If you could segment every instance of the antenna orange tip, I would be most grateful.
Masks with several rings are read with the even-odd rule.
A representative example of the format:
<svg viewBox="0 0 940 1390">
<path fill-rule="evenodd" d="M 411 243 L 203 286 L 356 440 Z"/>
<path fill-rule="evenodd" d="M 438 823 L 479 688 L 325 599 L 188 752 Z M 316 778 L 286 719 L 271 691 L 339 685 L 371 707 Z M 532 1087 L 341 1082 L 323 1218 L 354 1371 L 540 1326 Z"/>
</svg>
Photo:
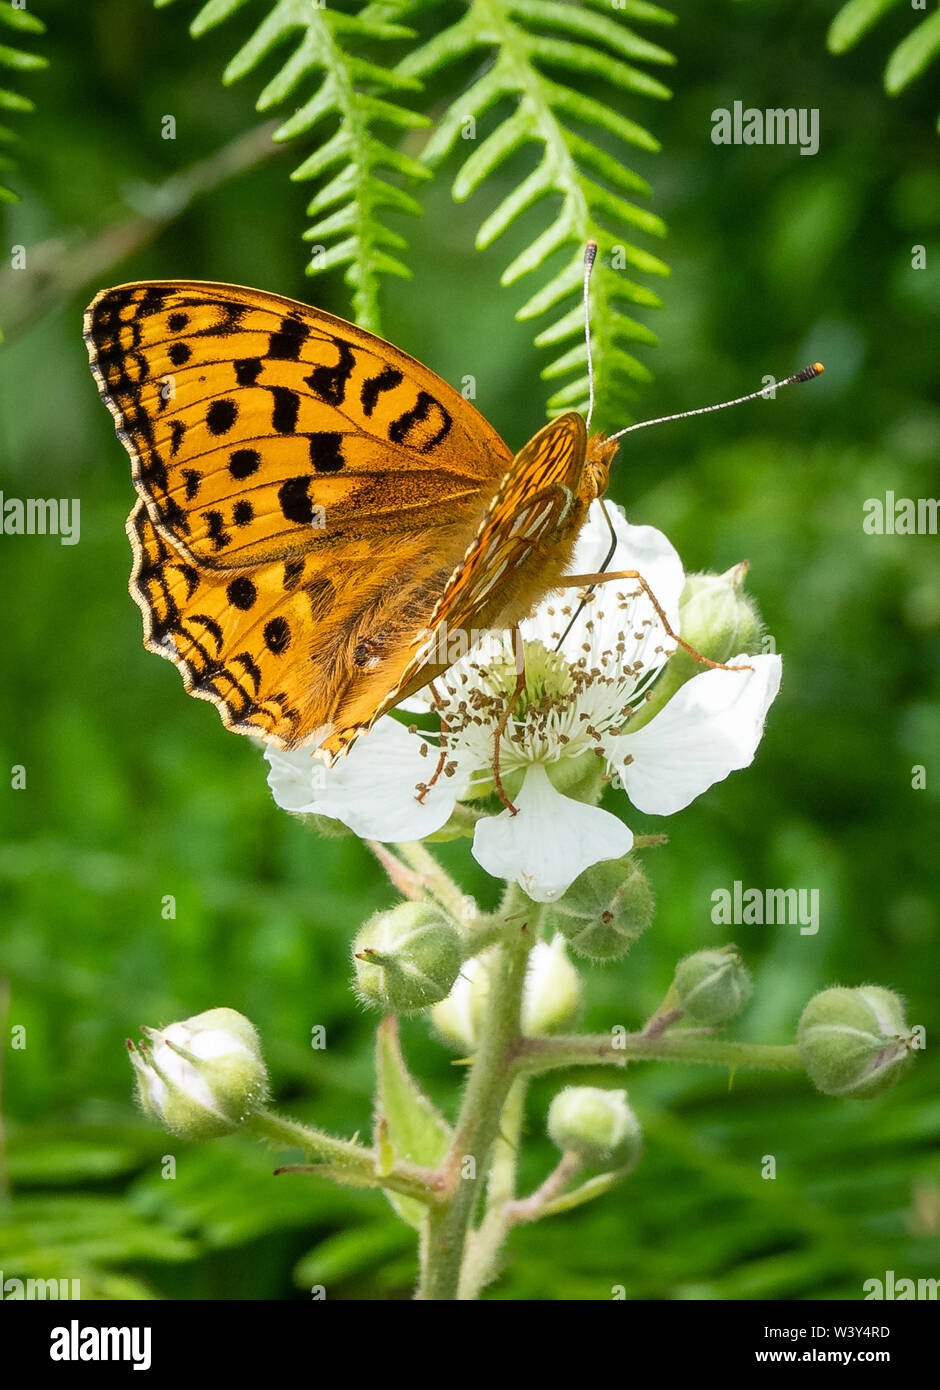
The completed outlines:
<svg viewBox="0 0 940 1390">
<path fill-rule="evenodd" d="M 818 362 L 813 363 L 813 368 L 816 374 L 822 374 L 825 369 L 823 363 L 816 361 Z"/>
</svg>

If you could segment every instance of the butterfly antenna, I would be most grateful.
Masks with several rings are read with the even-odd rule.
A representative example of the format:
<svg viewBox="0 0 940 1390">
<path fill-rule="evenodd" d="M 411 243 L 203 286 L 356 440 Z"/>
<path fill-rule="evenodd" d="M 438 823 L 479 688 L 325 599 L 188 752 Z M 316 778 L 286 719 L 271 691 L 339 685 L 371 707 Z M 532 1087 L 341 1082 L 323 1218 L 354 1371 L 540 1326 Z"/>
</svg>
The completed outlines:
<svg viewBox="0 0 940 1390">
<path fill-rule="evenodd" d="M 590 427 L 595 401 L 595 391 L 590 322 L 590 279 L 597 252 L 597 242 L 591 238 L 586 245 L 584 255 L 584 268 L 583 291 L 585 341 L 587 354 L 587 366 L 589 390 L 589 402 L 585 426 Z"/>
<path fill-rule="evenodd" d="M 692 417 L 738 405 L 759 398 L 769 399 L 774 392 L 789 385 L 810 380 L 824 372 L 823 364 L 817 362 L 782 380 L 740 397 L 719 403 L 675 414 L 635 423 L 608 437 L 610 441 L 617 439 L 632 431 L 649 426 Z"/>
</svg>

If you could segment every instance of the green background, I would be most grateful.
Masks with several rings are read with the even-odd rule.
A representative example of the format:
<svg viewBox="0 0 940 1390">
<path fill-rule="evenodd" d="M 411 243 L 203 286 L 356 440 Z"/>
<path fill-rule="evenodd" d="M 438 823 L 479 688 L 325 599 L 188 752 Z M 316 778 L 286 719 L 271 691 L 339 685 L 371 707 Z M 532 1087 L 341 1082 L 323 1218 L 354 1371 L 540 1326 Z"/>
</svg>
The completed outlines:
<svg viewBox="0 0 940 1390">
<path fill-rule="evenodd" d="M 218 74 L 264 7 L 193 43 L 186 4 L 155 12 L 140 0 L 43 3 L 49 72 L 20 80 L 39 108 L 18 123 L 21 203 L 4 213 L 3 248 L 27 246 L 27 269 L 0 276 L 0 485 L 7 495 L 81 498 L 81 543 L 1 535 L 3 652 L 0 715 L 0 963 L 12 990 L 4 1034 L 25 1025 L 27 1047 L 5 1050 L 3 1108 L 12 1203 L 0 1209 L 0 1266 L 6 1274 L 82 1277 L 83 1297 L 302 1298 L 319 1282 L 332 1298 L 408 1298 L 416 1269 L 412 1238 L 380 1197 L 270 1174 L 276 1157 L 238 1137 L 198 1147 L 171 1140 L 136 1114 L 123 1041 L 142 1022 L 161 1024 L 223 1003 L 247 1013 L 261 1030 L 278 1101 L 291 1113 L 346 1134 L 369 1130 L 372 1025 L 348 993 L 348 941 L 365 915 L 394 895 L 355 839 L 318 839 L 273 805 L 257 748 L 225 732 L 211 707 L 185 698 L 177 672 L 142 649 L 123 523 L 133 497 L 126 460 L 87 368 L 80 313 L 97 288 L 140 277 L 208 278 L 252 284 L 350 313 L 340 274 L 307 280 L 300 234 L 310 189 L 287 181 L 311 139 L 210 188 L 126 256 L 110 230 L 162 213 L 169 179 L 256 125 L 254 77 L 226 91 Z M 658 903 L 653 927 L 623 962 L 586 972 L 586 1026 L 638 1025 L 662 997 L 678 955 L 730 939 L 708 916 L 713 888 L 744 885 L 819 888 L 821 931 L 741 926 L 735 936 L 755 974 L 755 996 L 731 1036 L 789 1042 L 804 1001 L 826 984 L 877 982 L 899 990 L 932 1039 L 938 972 L 936 873 L 940 735 L 936 697 L 940 603 L 936 538 L 864 535 L 862 503 L 889 490 L 914 498 L 937 492 L 936 322 L 940 299 L 940 177 L 931 105 L 921 84 L 891 102 L 879 86 L 885 56 L 910 20 L 904 8 L 846 58 L 825 52 L 830 3 L 683 4 L 676 28 L 650 33 L 678 53 L 672 102 L 623 105 L 663 141 L 661 154 L 634 153 L 670 234 L 655 250 L 673 265 L 662 312 L 645 314 L 661 342 L 640 352 L 656 374 L 635 409 L 648 417 L 736 395 L 821 357 L 826 376 L 767 403 L 635 435 L 618 456 L 610 492 L 634 520 L 665 529 L 691 571 L 752 561 L 750 585 L 784 661 L 784 683 L 756 762 L 667 823 L 628 811 L 636 832 L 669 831 L 670 845 L 646 856 Z M 648 1142 L 643 1165 L 625 1185 L 592 1206 L 514 1234 L 496 1298 L 605 1299 L 620 1284 L 631 1298 L 860 1298 L 865 1278 L 940 1276 L 940 1115 L 934 1046 L 896 1090 L 869 1104 L 823 1098 L 802 1078 L 652 1064 L 627 1078 Z M 475 375 L 479 406 L 514 448 L 544 421 L 543 356 L 513 315 L 530 290 L 498 288 L 498 273 L 545 219 L 539 210 L 488 254 L 473 251 L 474 230 L 527 166 L 525 157 L 465 206 L 450 200 L 451 165 L 425 192 L 425 219 L 403 222 L 414 279 L 387 284 L 384 333 L 452 382 Z M 710 112 L 734 102 L 820 108 L 821 151 L 712 145 Z M 402 1030 L 409 1063 L 450 1115 L 458 1081 L 450 1056 L 414 1021 Z M 522 1171 L 528 1189 L 553 1161 L 541 1127 L 555 1081 L 533 1088 Z M 494 889 L 458 842 L 443 855 L 469 889 L 491 903 Z M 927 245 L 927 270 L 911 269 L 913 245 Z M 912 790 L 913 765 L 927 766 L 927 789 Z M 310 1049 L 313 1025 L 326 1027 L 327 1049 Z M 762 1156 L 776 1156 L 777 1179 L 761 1179 Z M 12 766 L 26 766 L 26 789 L 10 788 Z M 166 113 L 177 119 L 176 141 L 160 138 Z M 161 1177 L 163 1155 L 176 1155 L 176 1180 Z M 164 894 L 176 897 L 175 921 L 160 916 Z"/>
</svg>

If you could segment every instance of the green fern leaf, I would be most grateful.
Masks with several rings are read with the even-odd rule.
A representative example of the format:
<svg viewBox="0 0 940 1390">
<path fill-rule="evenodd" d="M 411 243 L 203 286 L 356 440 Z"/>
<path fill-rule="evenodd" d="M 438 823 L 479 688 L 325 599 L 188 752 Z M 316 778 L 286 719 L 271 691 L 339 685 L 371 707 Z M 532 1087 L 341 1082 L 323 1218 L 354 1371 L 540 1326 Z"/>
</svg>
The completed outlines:
<svg viewBox="0 0 940 1390">
<path fill-rule="evenodd" d="M 22 9 L 14 9 L 9 0 L 0 0 L 0 31 L 5 27 L 20 35 L 37 35 L 45 33 L 45 25 L 37 17 Z M 27 73 L 49 66 L 46 58 L 11 45 L 0 43 L 0 67 L 16 73 Z M 16 113 L 28 113 L 34 109 L 34 102 L 17 92 L 0 85 L 0 110 Z M 18 202 L 18 195 L 0 179 L 0 202 Z M 6 142 L 16 138 L 15 132 L 5 126 L 0 126 L 0 141 Z M 14 167 L 14 162 L 4 155 L 0 160 L 0 174 Z"/>
<path fill-rule="evenodd" d="M 901 0 L 850 0 L 838 11 L 830 26 L 827 36 L 827 46 L 831 52 L 839 54 L 853 47 L 865 33 L 879 21 L 883 15 L 903 2 Z"/>
<path fill-rule="evenodd" d="M 895 96 L 922 74 L 940 54 L 940 8 L 921 21 L 892 51 L 883 74 L 884 88 L 889 95 Z M 827 44 L 831 52 L 840 54 L 853 47 L 885 14 L 901 5 L 904 0 L 848 0 L 834 18 L 827 35 Z"/>
<path fill-rule="evenodd" d="M 625 227 L 656 237 L 664 233 L 663 221 L 634 199 L 650 195 L 649 185 L 620 156 L 628 146 L 656 152 L 656 138 L 619 109 L 623 92 L 660 100 L 671 94 L 664 84 L 638 64 L 665 66 L 675 61 L 668 51 L 634 31 L 626 21 L 672 24 L 673 15 L 641 0 L 624 0 L 613 19 L 605 0 L 578 5 L 551 0 L 472 0 L 458 19 L 417 48 L 397 66 L 399 75 L 422 79 L 467 58 L 488 57 L 487 66 L 445 111 L 422 154 L 424 162 L 435 168 L 465 141 L 472 142 L 453 183 L 453 197 L 462 202 L 495 178 L 518 150 L 538 148 L 537 166 L 512 189 L 481 224 L 476 241 L 481 250 L 501 238 L 530 207 L 545 204 L 551 220 L 502 273 L 504 286 L 541 271 L 548 276 L 517 313 L 521 319 L 536 319 L 553 312 L 553 321 L 539 332 L 535 343 L 559 352 L 542 372 L 552 382 L 569 378 L 549 399 L 549 413 L 587 405 L 588 381 L 582 318 L 578 305 L 584 243 L 593 236 L 600 247 L 590 292 L 598 402 L 622 423 L 623 402 L 634 395 L 633 383 L 650 379 L 648 369 L 630 350 L 635 343 L 654 344 L 656 336 L 629 311 L 660 306 L 659 296 L 624 272 L 629 268 L 643 275 L 668 275 L 668 268 L 658 257 L 624 239 Z M 435 8 L 440 0 L 387 0 L 369 12 L 405 19 Z M 477 142 L 475 125 L 495 109 L 498 122 Z M 578 88 L 587 84 L 609 88 L 589 97 Z"/>
<path fill-rule="evenodd" d="M 893 51 L 884 72 L 884 83 L 886 91 L 892 95 L 901 91 L 912 81 L 923 73 L 940 52 L 940 8 L 930 16 L 924 19 Z"/>
<path fill-rule="evenodd" d="M 419 214 L 422 208 L 389 175 L 414 181 L 430 177 L 428 168 L 398 151 L 374 131 L 376 127 L 410 128 L 428 125 L 427 118 L 400 105 L 397 96 L 421 89 L 420 81 L 361 56 L 353 50 L 380 42 L 412 37 L 412 30 L 377 16 L 345 14 L 306 0 L 276 0 L 255 32 L 226 67 L 223 80 L 229 84 L 254 71 L 273 51 L 291 39 L 294 50 L 260 93 L 256 107 L 264 112 L 284 102 L 312 77 L 316 85 L 313 93 L 276 131 L 275 140 L 296 139 L 329 120 L 337 127 L 291 175 L 294 181 L 327 178 L 308 206 L 308 215 L 316 219 L 303 235 L 313 246 L 307 273 L 314 274 L 345 265 L 357 322 L 374 332 L 380 332 L 379 291 L 381 275 L 410 276 L 410 272 L 396 253 L 407 245 L 402 237 L 384 225 L 383 210 Z M 209 0 L 190 24 L 195 38 L 216 27 L 253 0 Z M 154 0 L 159 8 L 174 0 Z"/>
</svg>

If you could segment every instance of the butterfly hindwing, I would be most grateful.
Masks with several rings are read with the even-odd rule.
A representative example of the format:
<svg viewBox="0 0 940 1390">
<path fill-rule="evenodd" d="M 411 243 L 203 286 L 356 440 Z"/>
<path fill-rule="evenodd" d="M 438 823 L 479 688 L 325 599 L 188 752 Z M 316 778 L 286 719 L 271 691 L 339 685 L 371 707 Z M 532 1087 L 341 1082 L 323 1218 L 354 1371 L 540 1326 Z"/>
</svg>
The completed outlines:
<svg viewBox="0 0 940 1390">
<path fill-rule="evenodd" d="M 320 555 L 265 563 L 223 572 L 193 565 L 154 526 L 142 501 L 136 502 L 126 527 L 135 557 L 129 589 L 143 614 L 145 646 L 178 666 L 188 693 L 215 703 L 226 726 L 287 748 L 317 741 L 331 730 L 348 700 L 357 696 L 370 708 L 377 707 L 408 657 L 408 638 L 447 576 L 428 572 L 428 559 L 419 541 L 404 542 L 393 559 L 379 555 L 366 564 L 344 568 L 342 578 Z"/>
</svg>

